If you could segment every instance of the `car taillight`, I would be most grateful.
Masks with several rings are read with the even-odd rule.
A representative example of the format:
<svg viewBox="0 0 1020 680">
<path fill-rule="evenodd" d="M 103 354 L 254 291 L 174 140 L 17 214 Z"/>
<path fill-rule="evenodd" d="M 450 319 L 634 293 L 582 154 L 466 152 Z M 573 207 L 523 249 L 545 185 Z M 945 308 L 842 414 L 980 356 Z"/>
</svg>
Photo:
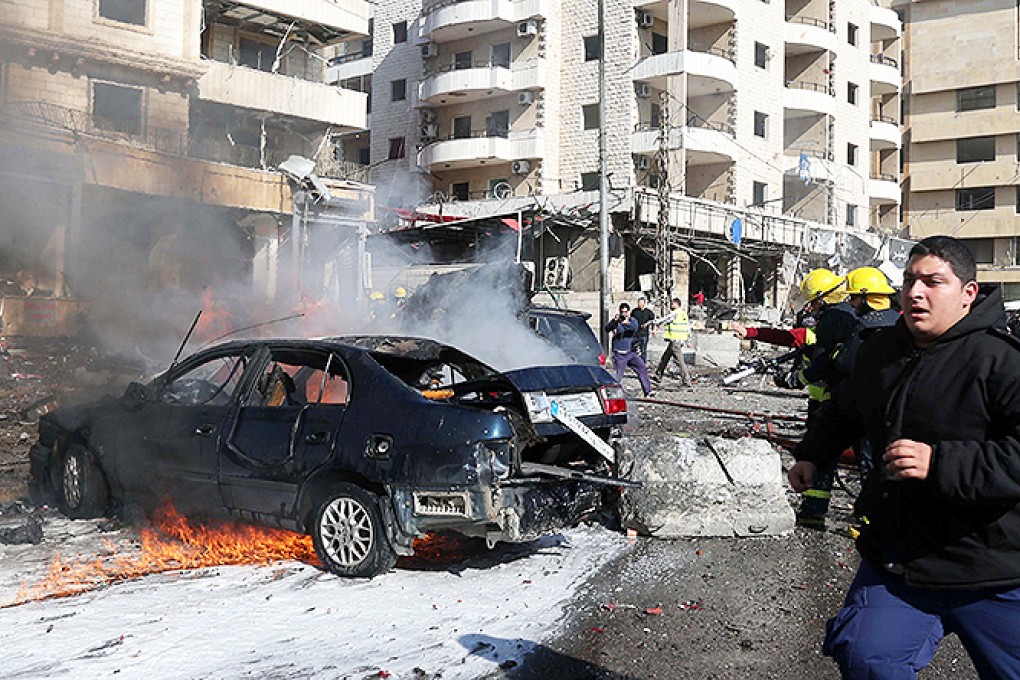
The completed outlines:
<svg viewBox="0 0 1020 680">
<path fill-rule="evenodd" d="M 605 354 L 604 353 L 600 353 L 599 358 L 598 356 L 599 365 L 605 368 L 607 359 Z"/>
<path fill-rule="evenodd" d="M 611 415 L 621 413 L 626 413 L 627 409 L 625 392 L 620 385 L 604 385 L 600 387 L 599 392 L 602 402 L 604 411 L 606 415 Z"/>
</svg>

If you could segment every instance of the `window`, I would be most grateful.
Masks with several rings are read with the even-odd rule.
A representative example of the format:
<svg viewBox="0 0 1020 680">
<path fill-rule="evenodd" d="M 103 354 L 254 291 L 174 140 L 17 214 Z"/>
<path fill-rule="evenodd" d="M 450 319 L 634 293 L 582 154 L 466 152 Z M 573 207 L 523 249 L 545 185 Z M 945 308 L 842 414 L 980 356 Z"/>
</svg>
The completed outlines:
<svg viewBox="0 0 1020 680">
<path fill-rule="evenodd" d="M 666 35 L 652 32 L 652 54 L 665 54 L 668 50 L 668 38 Z"/>
<path fill-rule="evenodd" d="M 389 141 L 388 160 L 392 160 L 401 159 L 405 158 L 405 137 L 397 137 L 395 138 L 390 138 Z"/>
<path fill-rule="evenodd" d="M 142 26 L 146 25 L 146 10 L 147 0 L 99 0 L 98 12 L 101 17 L 115 21 Z"/>
<path fill-rule="evenodd" d="M 599 115 L 599 104 L 582 105 L 583 125 L 584 130 L 598 129 L 600 124 Z"/>
<path fill-rule="evenodd" d="M 661 106 L 656 103 L 651 103 L 650 108 L 650 128 L 657 129 L 661 126 Z"/>
<path fill-rule="evenodd" d="M 847 92 L 847 102 L 855 106 L 858 102 L 858 93 L 859 89 L 857 84 L 852 83 L 848 83 Z"/>
<path fill-rule="evenodd" d="M 770 50 L 767 46 L 759 42 L 755 42 L 755 66 L 763 69 L 767 68 L 767 64 L 769 59 Z"/>
<path fill-rule="evenodd" d="M 1015 212 L 1020 215 L 1020 186 L 1015 187 L 1016 191 Z M 1016 250 L 1014 247 L 1014 253 Z"/>
<path fill-rule="evenodd" d="M 764 206 L 767 200 L 767 185 L 763 182 L 754 181 L 752 185 L 752 206 Z"/>
<path fill-rule="evenodd" d="M 600 52 L 599 36 L 597 35 L 587 36 L 583 37 L 584 55 L 584 61 L 598 61 Z"/>
<path fill-rule="evenodd" d="M 858 158 L 858 146 L 854 144 L 847 144 L 847 164 L 851 166 L 856 166 Z"/>
<path fill-rule="evenodd" d="M 276 46 L 243 37 L 238 39 L 238 64 L 247 67 L 267 72 L 272 72 L 276 56 Z"/>
<path fill-rule="evenodd" d="M 92 108 L 93 124 L 99 129 L 124 133 L 131 135 L 139 135 L 142 130 L 142 90 L 138 88 L 120 86 L 107 83 L 95 82 L 93 86 L 93 97 Z"/>
<path fill-rule="evenodd" d="M 407 42 L 408 33 L 407 32 L 407 20 L 392 24 L 393 34 L 393 40 L 394 44 Z"/>
<path fill-rule="evenodd" d="M 956 189 L 956 210 L 961 211 L 992 210 L 995 206 L 995 187 L 979 187 L 981 188 Z"/>
<path fill-rule="evenodd" d="M 754 111 L 754 135 L 761 138 L 767 138 L 768 115 L 762 112 Z"/>
<path fill-rule="evenodd" d="M 453 118 L 453 138 L 469 138 L 471 135 L 471 116 L 461 116 Z"/>
<path fill-rule="evenodd" d="M 159 401 L 163 403 L 186 405 L 199 405 L 206 404 L 223 406 L 229 404 L 241 381 L 248 360 L 245 356 L 238 354 L 218 357 L 205 362 L 181 375 L 175 377 L 164 387 L 159 396 Z"/>
<path fill-rule="evenodd" d="M 991 264 L 994 262 L 995 238 L 978 238 L 976 239 L 965 239 L 964 242 L 967 247 L 972 253 L 977 264 Z"/>
<path fill-rule="evenodd" d="M 851 204 L 847 204 L 846 209 L 846 226 L 853 227 L 857 225 L 857 214 L 858 206 Z"/>
<path fill-rule="evenodd" d="M 600 176 L 599 172 L 589 172 L 581 174 L 581 190 L 586 191 L 592 191 L 599 190 L 600 186 Z"/>
<path fill-rule="evenodd" d="M 858 26 L 852 23 L 848 23 L 847 28 L 847 39 L 849 44 L 855 46 L 858 44 L 859 35 L 859 31 Z"/>
<path fill-rule="evenodd" d="M 399 79 L 391 81 L 391 101 L 404 101 L 406 98 L 406 79 Z"/>
<path fill-rule="evenodd" d="M 500 67 L 509 68 L 511 63 L 511 47 L 510 43 L 502 43 L 491 46 L 491 65 L 495 67 Z"/>
<path fill-rule="evenodd" d="M 454 55 L 454 63 L 453 65 L 455 70 L 469 69 L 472 68 L 473 62 L 473 56 L 471 51 L 465 51 L 463 52 L 459 52 Z"/>
<path fill-rule="evenodd" d="M 958 164 L 963 163 L 986 161 L 994 161 L 996 156 L 996 149 L 995 136 L 984 136 L 980 137 L 966 138 L 957 139 L 956 144 L 956 161 Z"/>
<path fill-rule="evenodd" d="M 457 200 L 464 201 L 468 200 L 470 195 L 470 186 L 469 182 L 460 182 L 451 184 L 451 192 L 450 190 L 451 197 Z"/>
<path fill-rule="evenodd" d="M 510 126 L 510 117 L 509 110 L 495 111 L 490 113 L 486 120 L 486 128 L 488 136 L 493 137 L 507 137 Z"/>
<path fill-rule="evenodd" d="M 371 152 L 370 147 L 363 147 L 358 150 L 358 163 L 362 165 L 370 165 Z"/>
<path fill-rule="evenodd" d="M 995 108 L 996 104 L 996 94 L 995 85 L 962 89 L 957 91 L 957 112 Z"/>
<path fill-rule="evenodd" d="M 512 195 L 513 189 L 506 178 L 492 178 L 488 180 L 486 197 L 490 198 L 505 199 Z"/>
</svg>

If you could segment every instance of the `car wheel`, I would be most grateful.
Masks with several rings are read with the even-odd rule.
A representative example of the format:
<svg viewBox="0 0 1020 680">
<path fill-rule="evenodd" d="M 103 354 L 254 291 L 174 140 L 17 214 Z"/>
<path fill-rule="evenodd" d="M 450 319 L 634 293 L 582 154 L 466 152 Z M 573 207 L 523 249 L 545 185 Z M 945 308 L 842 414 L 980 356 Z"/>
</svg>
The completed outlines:
<svg viewBox="0 0 1020 680">
<path fill-rule="evenodd" d="M 349 484 L 341 484 L 332 489 L 331 494 L 318 506 L 313 527 L 313 541 L 318 557 L 329 571 L 340 576 L 353 577 L 372 577 L 387 571 L 396 563 L 396 554 L 391 545 L 387 535 L 378 498 L 359 487 Z"/>
<path fill-rule="evenodd" d="M 55 475 L 58 494 L 58 505 L 64 514 L 74 519 L 83 519 L 101 516 L 106 511 L 109 501 L 109 491 L 103 474 L 86 448 L 79 444 L 71 444 L 59 459 L 60 466 Z"/>
</svg>

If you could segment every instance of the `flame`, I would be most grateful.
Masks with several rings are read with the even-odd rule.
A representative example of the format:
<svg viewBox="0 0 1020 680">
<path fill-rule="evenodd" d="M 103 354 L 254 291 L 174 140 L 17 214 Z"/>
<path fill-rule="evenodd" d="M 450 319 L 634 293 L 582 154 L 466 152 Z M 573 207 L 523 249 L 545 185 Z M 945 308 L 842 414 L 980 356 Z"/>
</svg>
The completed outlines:
<svg viewBox="0 0 1020 680">
<path fill-rule="evenodd" d="M 156 513 L 151 527 L 142 528 L 138 552 L 126 553 L 112 541 L 104 541 L 104 552 L 97 556 L 66 560 L 59 554 L 55 555 L 45 576 L 33 585 L 23 584 L 14 601 L 6 606 L 13 606 L 29 602 L 73 596 L 119 582 L 158 573 L 237 564 L 266 564 L 281 560 L 295 560 L 311 564 L 319 564 L 310 537 L 293 532 L 234 523 L 222 523 L 194 526 L 171 506 L 166 505 Z"/>
</svg>

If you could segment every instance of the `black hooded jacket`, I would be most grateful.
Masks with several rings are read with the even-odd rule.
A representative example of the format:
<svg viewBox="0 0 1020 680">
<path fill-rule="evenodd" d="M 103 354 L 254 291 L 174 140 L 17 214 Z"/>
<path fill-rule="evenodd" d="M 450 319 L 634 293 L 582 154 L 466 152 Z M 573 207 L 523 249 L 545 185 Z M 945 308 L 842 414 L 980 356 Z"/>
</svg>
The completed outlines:
<svg viewBox="0 0 1020 680">
<path fill-rule="evenodd" d="M 869 439 L 878 463 L 858 500 L 856 511 L 869 519 L 858 540 L 857 549 L 870 563 L 902 572 L 908 584 L 932 588 L 963 589 L 1014 587 L 1020 584 L 1020 344 L 1005 331 L 1005 315 L 999 290 L 982 290 L 968 314 L 927 349 L 917 348 L 902 318 L 891 328 L 879 330 L 862 345 L 851 380 L 836 404 L 829 402 L 796 451 L 796 458 L 821 464 L 836 459 L 841 451 L 864 434 Z M 927 480 L 887 480 L 880 458 L 889 443 L 903 438 L 930 444 L 934 448 Z"/>
</svg>

